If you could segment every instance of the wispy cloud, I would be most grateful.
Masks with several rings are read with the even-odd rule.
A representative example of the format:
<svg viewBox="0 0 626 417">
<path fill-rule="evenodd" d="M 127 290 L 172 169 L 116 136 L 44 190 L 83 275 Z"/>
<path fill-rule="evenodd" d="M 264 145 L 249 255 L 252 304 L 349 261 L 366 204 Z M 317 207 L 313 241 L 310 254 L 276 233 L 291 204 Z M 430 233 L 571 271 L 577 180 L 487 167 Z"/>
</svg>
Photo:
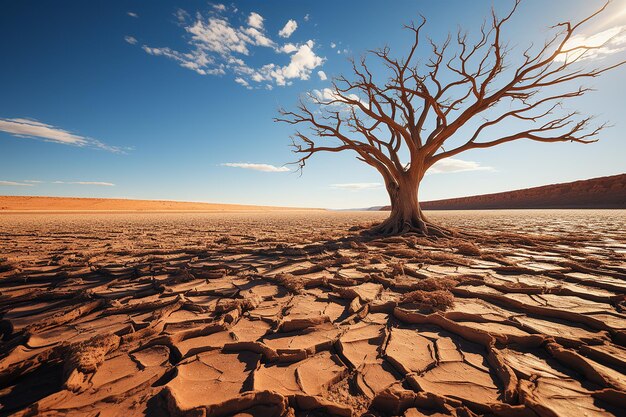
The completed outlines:
<svg viewBox="0 0 626 417">
<path fill-rule="evenodd" d="M 35 185 L 33 184 L 24 182 L 6 181 L 0 181 L 0 186 L 27 186 L 31 187 Z"/>
<path fill-rule="evenodd" d="M 102 186 L 115 186 L 115 184 L 110 182 L 94 181 L 57 181 L 48 182 L 51 184 L 60 184 L 79 185 Z M 39 184 L 45 184 L 47 181 L 33 180 L 23 180 L 18 182 L 16 181 L 0 181 L 0 185 L 11 186 L 35 186 Z"/>
<path fill-rule="evenodd" d="M 448 158 L 437 162 L 426 172 L 430 174 L 447 173 L 452 173 L 470 171 L 494 171 L 494 168 L 486 166 L 481 166 L 478 162 L 461 160 L 452 158 Z"/>
<path fill-rule="evenodd" d="M 323 65 L 325 58 L 317 55 L 314 40 L 309 40 L 302 43 L 288 43 L 284 44 L 271 38 L 266 31 L 264 17 L 255 12 L 250 13 L 245 20 L 245 25 L 235 25 L 231 23 L 230 17 L 225 15 L 227 8 L 220 5 L 213 5 L 213 10 L 206 14 L 196 13 L 193 18 L 185 10 L 179 10 L 176 14 L 179 24 L 187 32 L 189 48 L 186 52 L 166 47 L 156 47 L 143 44 L 142 49 L 150 55 L 165 57 L 178 62 L 180 66 L 192 70 L 201 75 L 222 75 L 228 73 L 235 74 L 235 80 L 245 80 L 248 84 L 235 81 L 248 88 L 271 88 L 267 85 L 287 86 L 292 84 L 293 80 L 308 80 L 315 69 Z M 276 60 L 257 67 L 250 66 L 246 61 L 254 48 L 266 48 L 275 52 Z M 283 38 L 289 38 L 297 28 L 297 22 L 291 18 L 278 34 Z M 289 57 L 288 62 L 284 62 L 286 53 Z"/>
<path fill-rule="evenodd" d="M 138 14 L 134 12 L 130 11 L 129 12 L 128 10 L 127 15 L 134 18 L 138 18 Z"/>
<path fill-rule="evenodd" d="M 581 34 L 573 36 L 565 45 L 564 50 L 570 51 L 557 56 L 555 60 L 562 62 L 576 60 L 580 60 L 599 59 L 626 50 L 626 26 L 616 26 L 597 33 L 588 35 Z M 580 47 L 591 47 L 595 49 L 586 50 Z"/>
<path fill-rule="evenodd" d="M 235 82 L 245 87 L 250 88 L 250 86 L 248 82 L 244 79 L 240 77 L 236 77 L 238 78 L 235 78 Z"/>
<path fill-rule="evenodd" d="M 124 149 L 119 147 L 107 145 L 98 140 L 72 133 L 66 130 L 31 119 L 22 118 L 4 119 L 0 118 L 0 131 L 5 132 L 17 137 L 35 139 L 67 145 L 100 149 L 112 152 L 123 153 Z"/>
<path fill-rule="evenodd" d="M 253 170 L 265 172 L 288 172 L 291 170 L 286 167 L 278 167 L 270 164 L 252 163 L 223 163 L 222 166 L 233 167 Z"/>
<path fill-rule="evenodd" d="M 298 26 L 297 22 L 295 20 L 291 19 L 285 24 L 285 25 L 278 33 L 280 37 L 287 38 L 288 38 L 294 33 Z"/>
<path fill-rule="evenodd" d="M 124 40 L 128 43 L 132 45 L 138 44 L 137 43 L 137 39 L 132 36 L 125 36 Z"/>
<path fill-rule="evenodd" d="M 51 183 L 56 184 L 60 184 L 81 185 L 102 186 L 109 186 L 107 187 L 115 186 L 115 184 L 113 183 L 108 182 L 92 181 L 54 181 Z"/>
<path fill-rule="evenodd" d="M 338 184 L 331 184 L 330 187 L 338 189 L 353 190 L 355 191 L 358 190 L 374 189 L 382 187 L 382 183 L 342 183 Z"/>
</svg>

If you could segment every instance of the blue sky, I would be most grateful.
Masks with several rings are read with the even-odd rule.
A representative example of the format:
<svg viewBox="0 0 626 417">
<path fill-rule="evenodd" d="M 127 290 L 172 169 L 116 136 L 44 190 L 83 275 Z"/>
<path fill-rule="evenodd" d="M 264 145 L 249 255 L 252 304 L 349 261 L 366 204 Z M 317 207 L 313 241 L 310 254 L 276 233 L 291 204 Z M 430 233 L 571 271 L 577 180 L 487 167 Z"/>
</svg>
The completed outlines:
<svg viewBox="0 0 626 417">
<path fill-rule="evenodd" d="M 349 56 L 358 57 L 367 50 L 388 45 L 401 56 L 413 39 L 401 26 L 422 14 L 429 20 L 424 31 L 437 41 L 459 26 L 475 32 L 490 9 L 492 2 L 442 1 L 247 1 L 221 4 L 202 1 L 126 1 L 96 2 L 74 1 L 44 2 L 9 0 L 0 4 L 0 85 L 0 195 L 28 195 L 137 198 L 311 207 L 347 208 L 387 204 L 387 197 L 377 172 L 357 161 L 352 153 L 315 155 L 300 175 L 284 163 L 296 160 L 288 147 L 293 127 L 272 122 L 279 107 L 293 108 L 301 94 L 330 87 L 331 77 L 350 73 Z M 462 154 L 428 174 L 419 190 L 421 200 L 487 193 L 626 172 L 626 148 L 624 108 L 626 66 L 584 83 L 598 90 L 568 105 L 613 123 L 596 144 L 546 144 L 521 141 Z M 524 2 L 504 34 L 518 49 L 545 40 L 548 26 L 570 18 L 577 20 L 602 5 L 602 1 L 565 0 Z M 616 30 L 619 36 L 609 49 L 590 60 L 592 65 L 624 60 L 626 1 L 615 0 L 604 14 L 582 28 L 581 33 L 587 37 Z M 504 13 L 512 2 L 497 1 L 497 9 Z"/>
</svg>

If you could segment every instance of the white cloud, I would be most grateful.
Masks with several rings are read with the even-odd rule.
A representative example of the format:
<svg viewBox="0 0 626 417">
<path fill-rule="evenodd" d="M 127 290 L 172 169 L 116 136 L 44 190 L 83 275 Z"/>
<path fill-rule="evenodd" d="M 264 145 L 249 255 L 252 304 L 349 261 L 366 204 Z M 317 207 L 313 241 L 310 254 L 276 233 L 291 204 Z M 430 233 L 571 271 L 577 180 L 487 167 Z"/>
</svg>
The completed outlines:
<svg viewBox="0 0 626 417">
<path fill-rule="evenodd" d="M 212 7 L 216 10 L 220 12 L 222 12 L 226 10 L 226 6 L 223 4 L 214 4 Z"/>
<path fill-rule="evenodd" d="M 571 50 L 571 52 L 563 53 L 557 56 L 555 60 L 561 62 L 570 61 L 576 59 L 584 60 L 593 59 L 598 59 L 626 50 L 626 26 L 616 26 L 598 33 L 590 35 L 579 34 L 574 36 L 568 40 L 564 47 L 564 50 Z M 579 49 L 572 49 L 584 46 L 598 48 L 589 50 Z"/>
<path fill-rule="evenodd" d="M 250 28 L 243 29 L 243 32 L 251 37 L 254 45 L 268 47 L 275 47 L 275 43 L 264 34 L 261 30 L 254 28 L 250 27 Z"/>
<path fill-rule="evenodd" d="M 59 128 L 30 119 L 21 118 L 5 119 L 0 119 L 0 130 L 18 137 L 44 140 L 44 141 L 76 146 L 83 147 L 97 148 L 113 152 L 123 152 L 123 148 L 107 145 L 95 139 L 75 134 Z"/>
<path fill-rule="evenodd" d="M 134 18 L 138 18 L 138 17 L 137 13 L 130 11 L 129 12 L 128 10 L 127 15 Z"/>
<path fill-rule="evenodd" d="M 288 66 L 284 68 L 284 73 L 286 78 L 293 78 L 308 79 L 312 70 L 323 63 L 324 59 L 316 55 L 313 50 L 314 42 L 310 40 L 305 44 L 300 46 L 298 50 L 291 58 L 291 60 Z"/>
<path fill-rule="evenodd" d="M 318 56 L 313 49 L 314 43 L 311 39 L 304 44 L 296 43 L 280 44 L 269 37 L 264 27 L 264 18 L 257 13 L 252 12 L 248 17 L 246 26 L 233 26 L 226 16 L 209 13 L 206 17 L 199 13 L 192 18 L 186 11 L 178 10 L 176 14 L 180 24 L 190 36 L 187 42 L 190 48 L 186 52 L 175 50 L 168 47 L 154 47 L 143 44 L 142 49 L 150 55 L 165 57 L 175 61 L 181 66 L 194 71 L 201 75 L 222 75 L 230 72 L 236 75 L 235 80 L 262 82 L 270 82 L 281 86 L 290 85 L 293 79 L 308 80 L 313 70 L 324 62 L 325 58 Z M 255 47 L 262 47 L 271 49 L 280 56 L 284 53 L 289 55 L 289 63 L 272 62 L 253 68 L 244 61 Z M 297 27 L 297 23 L 291 19 L 280 32 L 282 37 L 290 36 Z M 223 10 L 213 5 L 217 10 Z M 126 42 L 133 43 L 133 39 Z"/>
<path fill-rule="evenodd" d="M 339 189 L 352 190 L 357 190 L 374 189 L 382 187 L 382 183 L 341 183 L 339 184 L 331 184 L 330 187 Z"/>
<path fill-rule="evenodd" d="M 285 24 L 285 25 L 278 33 L 280 37 L 287 38 L 289 38 L 297 28 L 298 26 L 297 22 L 295 20 L 291 19 Z"/>
<path fill-rule="evenodd" d="M 320 79 L 320 80 L 324 81 L 327 80 L 327 76 L 325 72 L 320 70 L 319 72 L 318 70 L 318 75 Z"/>
<path fill-rule="evenodd" d="M 310 15 L 308 14 L 306 14 L 303 19 L 304 19 L 305 22 L 308 22 L 310 18 Z"/>
<path fill-rule="evenodd" d="M 253 12 L 249 15 L 248 20 L 248 25 L 254 28 L 259 29 L 263 29 L 263 25 L 264 19 L 260 14 Z"/>
<path fill-rule="evenodd" d="M 253 170 L 265 172 L 288 172 L 291 170 L 286 167 L 279 167 L 272 165 L 268 164 L 252 163 L 223 163 L 222 166 L 233 167 Z"/>
<path fill-rule="evenodd" d="M 187 32 L 193 35 L 192 39 L 194 46 L 198 49 L 217 53 L 223 56 L 228 56 L 232 53 L 236 53 L 248 55 L 247 43 L 251 43 L 251 39 L 244 33 L 232 27 L 227 19 L 211 17 L 206 22 L 199 18 L 192 25 L 185 28 Z"/>
<path fill-rule="evenodd" d="M 33 186 L 33 184 L 23 182 L 5 181 L 0 181 L 0 186 Z"/>
<path fill-rule="evenodd" d="M 298 50 L 298 47 L 295 45 L 291 43 L 287 43 L 280 48 L 281 51 L 286 53 L 290 53 L 294 52 Z"/>
<path fill-rule="evenodd" d="M 269 64 L 265 65 L 255 72 L 251 78 L 255 81 L 259 82 L 264 80 L 269 81 L 273 80 L 278 86 L 291 85 L 289 80 L 293 79 L 308 80 L 313 69 L 323 64 L 325 59 L 316 55 L 313 50 L 314 42 L 310 39 L 307 43 L 299 46 L 296 53 L 290 57 L 290 63 L 285 66 L 279 66 L 275 64 Z"/>
<path fill-rule="evenodd" d="M 295 54 L 291 56 L 290 64 L 282 68 L 282 75 L 287 79 L 297 78 L 301 80 L 305 80 L 309 79 L 312 70 L 321 65 L 322 65 L 325 60 L 324 58 L 317 56 L 313 50 L 314 42 L 310 40 L 305 44 L 300 46 Z M 277 84 L 282 85 L 279 81 L 277 77 Z"/>
<path fill-rule="evenodd" d="M 335 49 L 337 45 L 333 42 L 331 42 L 330 45 L 330 47 L 334 49 L 334 47 Z"/>
<path fill-rule="evenodd" d="M 132 45 L 135 45 L 137 43 L 137 39 L 132 36 L 125 36 L 124 40 L 128 43 Z"/>
<path fill-rule="evenodd" d="M 486 166 L 481 166 L 478 162 L 461 160 L 452 158 L 449 158 L 438 161 L 432 167 L 428 169 L 427 173 L 431 174 L 446 173 L 452 173 L 470 171 L 494 171 L 494 168 Z"/>
<path fill-rule="evenodd" d="M 321 90 L 315 89 L 311 91 L 311 95 L 320 102 L 328 104 L 333 101 L 338 100 L 339 102 L 332 104 L 339 106 L 351 106 L 345 103 L 344 103 L 342 98 L 335 94 L 333 90 L 329 88 L 325 88 Z M 347 94 L 346 97 L 352 100 L 356 101 L 363 102 L 356 94 Z"/>
</svg>

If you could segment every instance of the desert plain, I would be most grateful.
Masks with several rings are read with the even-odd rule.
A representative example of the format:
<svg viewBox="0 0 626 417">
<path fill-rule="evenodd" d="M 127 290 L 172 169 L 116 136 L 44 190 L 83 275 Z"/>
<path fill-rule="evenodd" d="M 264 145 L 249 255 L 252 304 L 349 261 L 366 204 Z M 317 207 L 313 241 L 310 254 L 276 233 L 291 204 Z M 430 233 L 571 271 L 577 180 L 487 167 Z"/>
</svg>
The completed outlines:
<svg viewBox="0 0 626 417">
<path fill-rule="evenodd" d="M 364 228 L 387 217 L 387 212 L 244 210 L 239 211 L 168 213 L 45 213 L 0 213 L 0 414 L 23 416 L 362 416 L 620 416 L 626 407 L 626 210 L 523 210 L 427 212 L 431 220 L 465 233 L 462 238 L 440 239 L 411 235 L 375 238 L 360 234 Z"/>
</svg>

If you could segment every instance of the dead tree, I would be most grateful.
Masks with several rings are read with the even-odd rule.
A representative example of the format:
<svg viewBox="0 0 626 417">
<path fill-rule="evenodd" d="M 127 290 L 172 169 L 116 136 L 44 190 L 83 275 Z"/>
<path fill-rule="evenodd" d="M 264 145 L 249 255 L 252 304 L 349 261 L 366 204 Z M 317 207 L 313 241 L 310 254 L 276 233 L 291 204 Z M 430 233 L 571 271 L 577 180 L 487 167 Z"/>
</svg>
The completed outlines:
<svg viewBox="0 0 626 417">
<path fill-rule="evenodd" d="M 317 94 L 309 93 L 294 112 L 281 109 L 277 121 L 306 126 L 308 131 L 296 131 L 293 141 L 294 152 L 300 155 L 299 168 L 303 168 L 310 157 L 319 152 L 354 151 L 357 159 L 373 167 L 382 175 L 391 203 L 391 216 L 370 232 L 382 234 L 413 232 L 428 235 L 448 235 L 448 231 L 427 221 L 418 204 L 419 186 L 427 170 L 437 162 L 465 151 L 490 147 L 521 139 L 543 142 L 576 142 L 584 144 L 594 142 L 606 124 L 592 125 L 592 117 L 562 108 L 565 101 L 585 94 L 591 89 L 579 85 L 577 81 L 593 78 L 624 63 L 620 62 L 595 68 L 586 68 L 586 59 L 605 45 L 577 45 L 570 41 L 581 26 L 605 10 L 608 4 L 577 23 L 567 22 L 559 23 L 551 28 L 554 32 L 541 47 L 521 50 L 515 56 L 502 39 L 503 29 L 520 5 L 517 0 L 509 14 L 499 19 L 494 10 L 471 43 L 466 32 L 459 30 L 455 39 L 451 36 L 439 44 L 428 38 L 426 44 L 430 58 L 421 66 L 419 60 L 420 32 L 427 21 L 423 16 L 420 25 L 405 26 L 415 37 L 407 57 L 400 59 L 393 58 L 388 47 L 367 53 L 384 64 L 387 78 L 381 82 L 376 80 L 364 56 L 358 63 L 352 60 L 353 80 L 341 76 L 333 80 L 332 88 Z M 502 133 L 502 122 L 515 119 L 517 128 L 511 133 Z"/>
</svg>

